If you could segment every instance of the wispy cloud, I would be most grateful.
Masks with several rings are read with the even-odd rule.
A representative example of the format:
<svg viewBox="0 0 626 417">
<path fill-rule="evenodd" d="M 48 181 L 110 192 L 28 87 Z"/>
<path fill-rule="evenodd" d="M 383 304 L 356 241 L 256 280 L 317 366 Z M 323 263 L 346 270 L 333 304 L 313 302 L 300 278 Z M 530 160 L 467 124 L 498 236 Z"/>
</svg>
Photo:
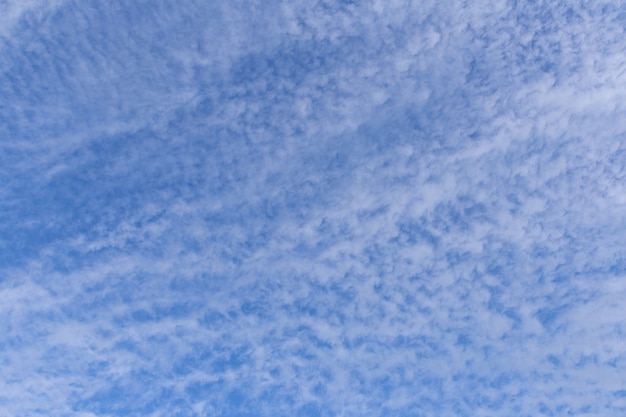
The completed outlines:
<svg viewBox="0 0 626 417">
<path fill-rule="evenodd" d="M 56 2 L 6 3 L 0 50 L 0 324 L 0 415 L 156 416 L 247 415 L 357 416 L 400 415 L 448 416 L 616 414 L 626 409 L 624 334 L 625 267 L 624 106 L 623 9 L 577 2 L 521 4 L 497 1 L 451 7 L 432 2 L 294 2 L 263 5 L 243 1 L 225 4 L 162 0 L 150 2 Z"/>
</svg>

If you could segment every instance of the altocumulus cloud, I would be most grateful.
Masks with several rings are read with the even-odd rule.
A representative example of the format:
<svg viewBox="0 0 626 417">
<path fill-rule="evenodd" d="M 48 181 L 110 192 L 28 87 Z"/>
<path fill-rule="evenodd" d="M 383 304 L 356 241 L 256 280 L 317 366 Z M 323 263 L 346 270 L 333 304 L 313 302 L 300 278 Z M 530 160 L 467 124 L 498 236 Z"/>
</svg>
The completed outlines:
<svg viewBox="0 0 626 417">
<path fill-rule="evenodd" d="M 0 8 L 0 416 L 456 416 L 619 415 L 626 412 L 626 170 L 626 7 L 618 2 L 494 1 L 441 3 L 433 1 L 177 1 L 7 0 Z"/>
</svg>

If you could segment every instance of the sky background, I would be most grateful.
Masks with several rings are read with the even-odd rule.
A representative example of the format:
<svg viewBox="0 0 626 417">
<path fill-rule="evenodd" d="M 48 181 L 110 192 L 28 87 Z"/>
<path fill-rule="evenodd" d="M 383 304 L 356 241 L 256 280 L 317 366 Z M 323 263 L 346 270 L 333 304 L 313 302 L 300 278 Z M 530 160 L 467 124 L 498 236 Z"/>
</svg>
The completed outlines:
<svg viewBox="0 0 626 417">
<path fill-rule="evenodd" d="M 0 417 L 234 416 L 373 417 L 620 416 L 626 414 L 626 5 L 618 1 L 386 1 L 0 0 Z"/>
</svg>

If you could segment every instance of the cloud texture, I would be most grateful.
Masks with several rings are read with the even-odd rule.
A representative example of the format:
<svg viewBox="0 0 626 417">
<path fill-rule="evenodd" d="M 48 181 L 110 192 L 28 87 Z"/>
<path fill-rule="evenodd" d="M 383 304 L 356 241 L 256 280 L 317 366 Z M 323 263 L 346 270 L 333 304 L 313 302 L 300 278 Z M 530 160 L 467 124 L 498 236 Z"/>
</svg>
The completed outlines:
<svg viewBox="0 0 626 417">
<path fill-rule="evenodd" d="M 0 416 L 495 416 L 618 415 L 626 411 L 626 65 L 626 8 L 615 2 L 543 2 L 327 1 L 258 2 L 42 0 L 0 3 L 0 197 Z"/>
</svg>

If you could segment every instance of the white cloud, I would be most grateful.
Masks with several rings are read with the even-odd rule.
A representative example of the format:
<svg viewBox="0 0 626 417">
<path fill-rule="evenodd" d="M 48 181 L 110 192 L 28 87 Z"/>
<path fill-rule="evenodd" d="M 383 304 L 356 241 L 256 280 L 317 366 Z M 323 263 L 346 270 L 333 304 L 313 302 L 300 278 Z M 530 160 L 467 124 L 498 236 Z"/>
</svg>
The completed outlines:
<svg viewBox="0 0 626 417">
<path fill-rule="evenodd" d="M 0 36 L 10 39 L 11 33 L 15 26 L 19 24 L 20 20 L 27 18 L 38 20 L 42 20 L 43 17 L 63 4 L 65 0 L 3 0 L 0 4 Z"/>
<path fill-rule="evenodd" d="M 9 376 L 0 379 L 3 412 L 13 415 L 173 415 L 221 414 L 366 416 L 384 414 L 467 415 L 616 412 L 620 402 L 612 396 L 624 383 L 620 306 L 623 300 L 622 78 L 618 12 L 585 9 L 583 4 L 531 6 L 493 2 L 479 8 L 393 2 L 254 5 L 248 1 L 216 6 L 159 1 L 148 4 L 59 3 L 65 21 L 42 20 L 41 32 L 14 24 L 10 30 L 15 47 L 0 76 L 11 105 L 2 127 L 10 142 L 2 146 L 2 214 L 3 258 L 0 313 L 11 328 L 0 338 Z M 26 35 L 33 37 L 41 58 L 29 56 Z M 93 23 L 76 30 L 78 15 Z M 31 13 L 11 2 L 13 14 Z M 37 72 L 37 58 L 51 70 Z M 27 3 L 33 11 L 45 3 Z"/>
</svg>

